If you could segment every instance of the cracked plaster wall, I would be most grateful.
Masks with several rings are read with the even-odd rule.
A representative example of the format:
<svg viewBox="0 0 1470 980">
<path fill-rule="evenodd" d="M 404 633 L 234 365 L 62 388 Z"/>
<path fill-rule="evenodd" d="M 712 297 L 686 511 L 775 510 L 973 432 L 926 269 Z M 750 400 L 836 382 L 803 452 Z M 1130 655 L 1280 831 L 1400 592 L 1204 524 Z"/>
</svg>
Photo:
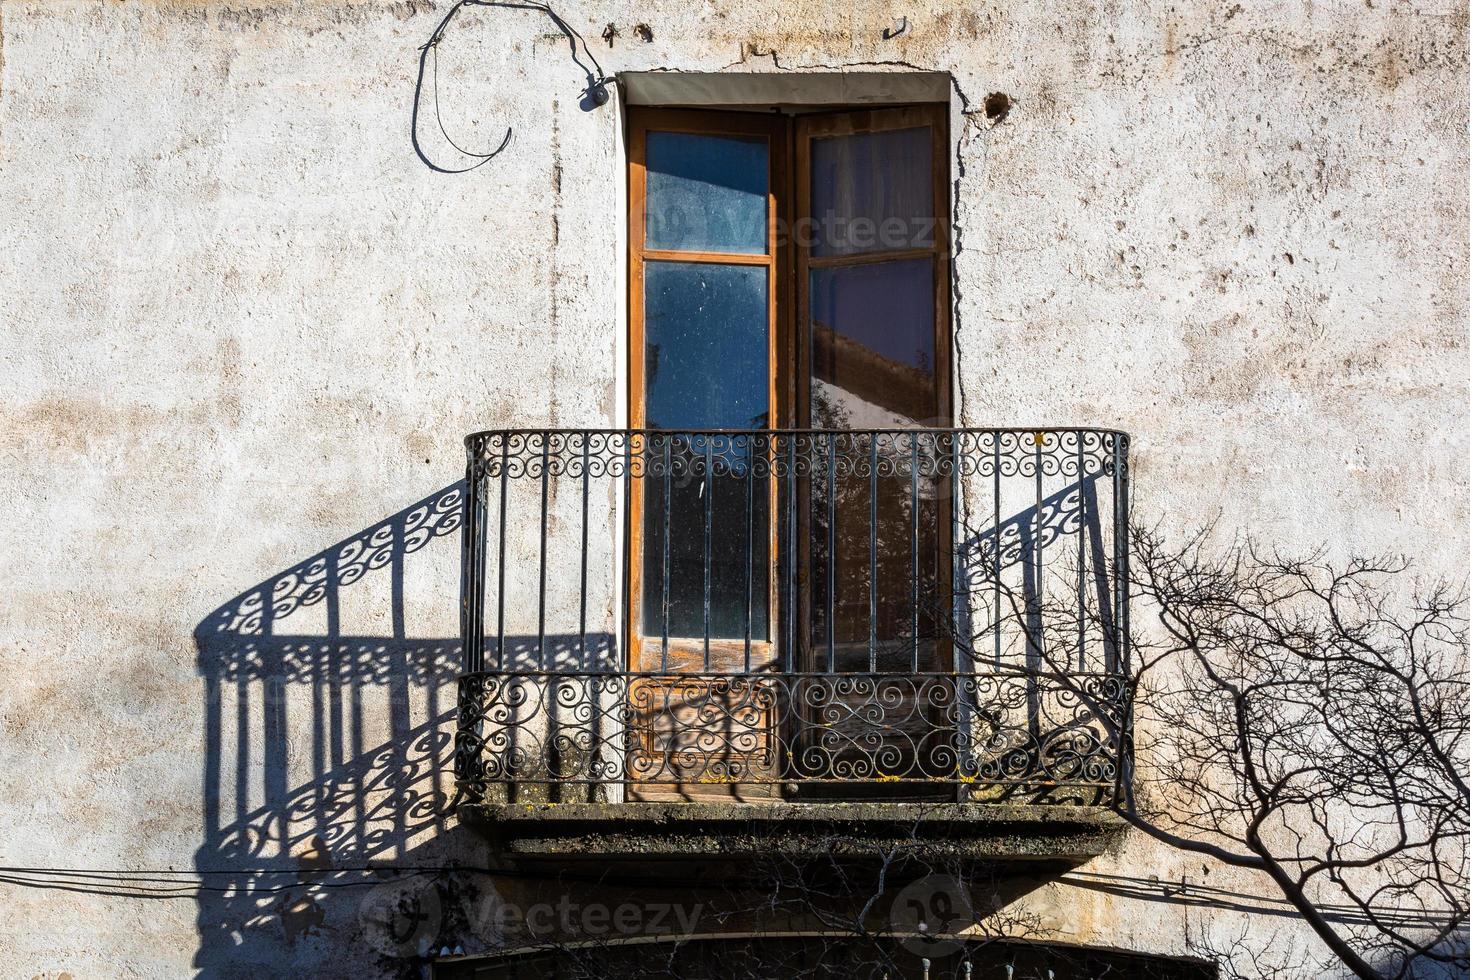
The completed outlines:
<svg viewBox="0 0 1470 980">
<path fill-rule="evenodd" d="M 444 4 L 337 0 L 0 0 L 0 311 L 4 413 L 0 425 L 0 595 L 0 864 L 192 869 L 199 860 L 206 744 L 194 629 L 229 598 L 455 480 L 464 432 L 489 426 L 608 425 L 616 419 L 618 162 L 613 107 L 584 113 L 563 37 L 534 11 L 465 11 L 439 49 L 443 120 L 463 147 L 494 146 L 507 124 L 515 133 L 503 155 L 467 176 L 434 175 L 410 151 L 407 127 L 417 56 Z M 957 138 L 957 308 L 966 424 L 1117 425 L 1134 433 L 1136 511 L 1176 525 L 1218 512 L 1224 524 L 1295 545 L 1405 550 L 1436 573 L 1462 570 L 1466 556 L 1467 206 L 1470 202 L 1470 9 L 1462 4 L 899 3 L 891 6 L 797 0 L 699 4 L 623 1 L 561 9 L 608 69 L 771 70 L 898 62 L 951 72 L 973 111 Z M 352 910 L 293 927 L 273 898 L 205 945 L 195 902 L 0 888 L 8 904 L 0 960 L 30 976 L 175 976 L 196 965 L 208 972 L 391 967 L 363 952 Z M 336 609 L 345 634 L 453 638 L 459 557 L 452 537 L 417 552 L 395 586 L 370 577 Z M 1203 914 L 1056 885 L 1033 897 L 1061 937 L 1179 953 Z M 393 703 L 366 689 L 362 737 L 369 748 L 436 717 L 421 688 Z M 1091 870 L 1201 880 L 1198 864 L 1134 840 Z M 308 765 L 308 722 L 294 701 L 285 718 L 287 774 Z M 987 120 L 981 102 L 994 91 L 1014 100 L 1002 123 Z M 427 830 L 388 855 L 418 860 Z M 246 765 L 242 794 L 266 792 Z M 1259 887 L 1216 870 L 1209 883 Z"/>
</svg>

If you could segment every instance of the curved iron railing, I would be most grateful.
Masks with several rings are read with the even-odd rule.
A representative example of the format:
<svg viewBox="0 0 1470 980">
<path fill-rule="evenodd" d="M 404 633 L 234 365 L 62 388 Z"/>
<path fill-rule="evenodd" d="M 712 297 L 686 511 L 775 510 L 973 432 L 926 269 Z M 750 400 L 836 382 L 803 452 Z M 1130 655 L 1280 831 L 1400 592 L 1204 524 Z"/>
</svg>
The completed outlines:
<svg viewBox="0 0 1470 980">
<path fill-rule="evenodd" d="M 627 800 L 728 794 L 753 798 L 900 794 L 1101 804 L 1114 794 L 1127 737 L 1127 436 L 1098 429 L 923 429 L 843 431 L 508 430 L 468 436 L 457 778 L 471 798 Z"/>
</svg>

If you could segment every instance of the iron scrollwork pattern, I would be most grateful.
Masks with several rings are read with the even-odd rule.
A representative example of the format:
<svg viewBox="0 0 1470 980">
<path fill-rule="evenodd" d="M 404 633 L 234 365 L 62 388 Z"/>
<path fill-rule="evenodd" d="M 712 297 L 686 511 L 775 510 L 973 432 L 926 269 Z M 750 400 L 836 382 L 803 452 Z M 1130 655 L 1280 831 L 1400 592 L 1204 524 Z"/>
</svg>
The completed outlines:
<svg viewBox="0 0 1470 980">
<path fill-rule="evenodd" d="M 687 792 L 710 787 L 789 789 L 793 785 L 950 784 L 967 800 L 1099 805 L 1111 800 L 1117 776 L 1121 728 L 1126 717 L 1126 687 L 1121 676 L 1101 674 L 1041 675 L 648 674 L 478 673 L 460 678 L 459 770 L 462 787 L 479 798 L 495 783 L 551 787 L 627 785 L 674 788 Z M 586 798 L 575 791 L 561 798 Z"/>
<path fill-rule="evenodd" d="M 802 786 L 828 784 L 863 792 L 886 782 L 950 787 L 948 799 L 1104 805 L 1115 796 L 1129 740 L 1127 610 L 1128 436 L 1105 429 L 897 429 L 891 430 L 498 430 L 468 436 L 462 587 L 463 672 L 460 681 L 456 777 L 472 798 L 537 786 L 541 797 L 632 799 L 655 788 L 695 796 L 719 791 L 800 799 Z"/>
</svg>

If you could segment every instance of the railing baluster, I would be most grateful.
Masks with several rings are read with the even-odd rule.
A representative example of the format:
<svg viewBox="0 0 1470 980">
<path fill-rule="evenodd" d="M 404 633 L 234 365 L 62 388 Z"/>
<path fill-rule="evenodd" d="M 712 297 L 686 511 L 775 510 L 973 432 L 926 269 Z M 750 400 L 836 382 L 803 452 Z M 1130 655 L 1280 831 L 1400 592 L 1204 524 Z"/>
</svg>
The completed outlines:
<svg viewBox="0 0 1470 980">
<path fill-rule="evenodd" d="M 797 538 L 796 533 L 796 501 L 797 491 L 796 468 L 796 434 L 787 434 L 787 447 L 786 529 L 787 533 L 786 564 L 786 608 L 787 641 L 784 656 L 785 671 L 794 671 L 797 642 L 798 613 L 796 598 L 796 589 L 798 574 Z"/>
<path fill-rule="evenodd" d="M 507 590 L 505 576 L 506 539 L 507 487 L 509 464 L 509 445 L 511 434 L 501 433 L 501 463 L 498 523 L 499 527 L 497 596 L 497 666 L 503 669 L 505 665 L 505 599 Z"/>
<path fill-rule="evenodd" d="M 615 636 L 617 644 L 614 656 L 602 658 L 602 666 L 617 669 L 620 660 L 624 668 L 631 668 L 631 646 L 635 632 L 642 634 L 643 610 L 635 607 L 642 602 L 635 603 L 633 595 L 634 576 L 636 575 L 640 590 L 645 587 L 641 568 L 634 570 L 635 563 L 642 564 L 642 547 L 634 547 L 635 539 L 642 545 L 643 529 L 634 527 L 632 484 L 634 444 L 638 441 L 641 460 L 646 447 L 639 432 L 629 431 L 624 433 L 621 507 L 622 511 L 622 548 L 626 553 L 621 561 L 620 580 L 621 614 L 618 618 Z M 610 438 L 608 444 L 610 468 L 614 442 Z M 643 469 L 646 475 L 646 460 Z"/>
<path fill-rule="evenodd" d="M 591 433 L 583 431 L 580 435 L 582 443 L 582 492 L 579 615 L 579 663 L 584 670 L 588 668 L 587 655 L 587 597 L 589 530 L 590 462 L 590 443 Z"/>
<path fill-rule="evenodd" d="M 911 669 L 917 672 L 919 668 L 919 548 L 918 537 L 919 515 L 918 480 L 918 433 L 911 433 L 909 437 L 910 447 L 910 555 L 911 576 L 910 587 L 911 611 Z"/>
<path fill-rule="evenodd" d="M 827 533 L 826 620 L 827 668 L 829 673 L 835 671 L 835 504 L 836 436 L 830 432 L 827 436 L 828 451 L 827 456 Z"/>
<path fill-rule="evenodd" d="M 1077 543 L 1078 572 L 1077 581 L 1078 651 L 1078 670 L 1086 670 L 1085 644 L 1086 624 L 1085 556 L 1086 514 L 1084 434 L 1078 431 L 1075 435 L 1077 442 L 1077 504 L 1078 508 Z"/>
<path fill-rule="evenodd" d="M 1035 453 L 1035 498 L 1033 528 L 1033 598 L 1032 608 L 1028 610 L 1028 631 L 1031 636 L 1032 653 L 1038 660 L 1044 654 L 1044 638 L 1041 620 L 1041 611 L 1043 607 L 1043 585 L 1042 581 L 1044 537 L 1043 488 L 1043 465 L 1042 448 L 1045 434 L 1039 431 L 1033 434 Z"/>
<path fill-rule="evenodd" d="M 1122 514 L 1120 501 L 1121 473 L 1119 462 L 1119 445 L 1115 435 L 1112 446 L 1112 505 L 1113 509 L 1112 562 L 1112 580 L 1110 586 L 1113 614 L 1112 656 L 1114 661 L 1113 668 L 1121 659 L 1122 632 L 1121 623 L 1122 611 L 1120 607 L 1121 590 L 1120 577 L 1121 566 Z"/>
<path fill-rule="evenodd" d="M 1120 661 L 1111 667 L 1126 673 L 1130 670 L 1131 640 L 1129 632 L 1129 614 L 1128 605 L 1130 592 L 1129 573 L 1129 479 L 1127 473 L 1127 435 L 1114 434 L 1115 479 L 1114 506 L 1118 529 L 1115 533 L 1115 579 L 1117 583 L 1117 595 L 1114 617 L 1120 640 L 1115 646 Z"/>
<path fill-rule="evenodd" d="M 991 438 L 993 461 L 993 569 L 993 601 L 994 659 L 997 670 L 1002 666 L 1002 625 L 1001 552 L 1003 541 L 1003 528 L 1001 514 L 1001 463 L 1000 448 L 1002 433 L 992 431 Z"/>
<path fill-rule="evenodd" d="M 1128 470 L 1128 436 L 1120 434 L 1116 437 L 1120 443 L 1120 466 L 1123 470 L 1120 505 L 1123 517 L 1122 570 L 1120 577 L 1121 585 L 1120 608 L 1123 621 L 1123 642 L 1121 670 L 1126 674 L 1131 670 L 1131 615 L 1130 610 L 1131 588 L 1130 568 L 1131 524 L 1130 476 Z"/>
<path fill-rule="evenodd" d="M 483 670 L 483 573 L 486 545 L 483 539 L 484 529 L 480 513 L 482 494 L 480 483 L 480 439 L 467 440 L 465 482 L 464 521 L 462 533 L 462 570 L 461 635 L 463 639 L 461 654 L 463 669 L 467 674 Z"/>
<path fill-rule="evenodd" d="M 478 669 L 473 651 L 474 619 L 474 590 L 477 584 L 474 579 L 474 570 L 480 550 L 475 547 L 474 538 L 478 531 L 474 513 L 477 496 L 475 491 L 476 473 L 476 441 L 467 439 L 466 450 L 464 518 L 461 533 L 461 606 L 460 611 L 462 644 L 461 649 L 462 673 L 470 673 Z"/>
<path fill-rule="evenodd" d="M 704 509 L 703 534 L 703 666 L 705 671 L 710 670 L 710 665 L 712 554 L 712 523 L 714 484 L 711 441 L 707 439 L 705 444 L 704 457 L 705 472 L 703 485 Z"/>
<path fill-rule="evenodd" d="M 755 472 L 754 465 L 756 446 L 753 440 L 748 449 L 748 456 L 745 468 L 745 491 L 746 531 L 745 554 L 745 592 L 746 598 L 744 644 L 744 671 L 749 674 L 751 667 L 751 651 L 753 623 L 754 523 L 753 492 Z"/>
<path fill-rule="evenodd" d="M 668 666 L 670 614 L 671 597 L 670 592 L 670 551 L 671 539 L 670 532 L 671 510 L 671 444 L 672 436 L 665 434 L 663 452 L 664 501 L 662 519 L 662 589 L 661 656 L 661 670 L 667 672 Z"/>
<path fill-rule="evenodd" d="M 877 534 L 878 530 L 877 433 L 869 433 L 870 492 L 869 511 L 869 611 L 868 656 L 869 670 L 875 673 L 877 669 L 877 555 Z"/>
<path fill-rule="evenodd" d="M 960 508 L 961 498 L 960 432 L 952 429 L 949 434 L 950 442 L 950 483 L 949 548 L 951 553 L 950 570 L 951 611 L 956 654 L 965 633 L 964 596 L 963 571 L 960 552 L 964 537 L 963 532 L 964 526 Z"/>
<path fill-rule="evenodd" d="M 548 521 L 549 453 L 551 436 L 550 432 L 542 431 L 541 436 L 542 447 L 541 458 L 540 542 L 538 597 L 538 627 L 537 632 L 538 654 L 538 663 L 543 671 L 547 668 L 545 623 L 546 607 L 547 545 Z"/>
</svg>

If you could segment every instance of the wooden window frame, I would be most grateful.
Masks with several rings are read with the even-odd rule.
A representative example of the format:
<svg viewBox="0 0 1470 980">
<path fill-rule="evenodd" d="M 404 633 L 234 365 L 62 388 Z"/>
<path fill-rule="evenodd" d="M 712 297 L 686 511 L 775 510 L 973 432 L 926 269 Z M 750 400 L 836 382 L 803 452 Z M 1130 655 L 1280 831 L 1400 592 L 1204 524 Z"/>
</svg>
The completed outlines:
<svg viewBox="0 0 1470 980">
<path fill-rule="evenodd" d="M 801 426 L 811 426 L 811 354 L 810 273 L 812 269 L 846 267 L 907 259 L 933 257 L 936 405 L 933 419 L 916 421 L 948 427 L 952 424 L 949 229 L 948 117 L 945 105 L 930 104 L 900 107 L 815 113 L 795 117 L 793 131 L 794 212 L 798 220 L 811 215 L 811 143 L 814 139 L 925 127 L 931 132 L 931 189 L 934 222 L 933 241 L 931 247 L 871 251 L 839 256 L 813 256 L 808 246 L 794 248 L 796 300 L 795 318 L 797 355 L 795 416 Z"/>
<path fill-rule="evenodd" d="M 628 169 L 629 230 L 629 300 L 628 387 L 630 427 L 636 430 L 647 427 L 644 364 L 645 321 L 644 292 L 646 264 L 655 261 L 760 266 L 767 269 L 767 328 L 768 428 L 780 428 L 789 418 L 790 395 L 777 380 L 793 352 L 792 331 L 782 314 L 794 306 L 787 298 L 791 288 L 789 250 L 783 234 L 789 216 L 781 209 L 789 205 L 790 128 L 785 118 L 776 114 L 640 108 L 630 114 Z M 722 136 L 765 136 L 767 140 L 767 237 L 765 253 L 744 253 L 651 249 L 646 246 L 647 208 L 647 136 L 650 131 Z M 642 627 L 644 480 L 630 480 L 626 626 L 628 639 L 627 668 L 634 671 L 664 670 L 661 643 L 653 653 L 653 663 L 645 663 L 648 634 Z M 751 667 L 773 663 L 780 612 L 777 592 L 777 521 L 768 522 L 767 581 L 767 639 L 751 643 Z M 667 668 L 670 672 L 688 671 L 693 661 L 704 662 L 704 639 L 668 637 Z M 710 639 L 711 661 L 717 650 L 727 660 L 738 644 L 740 660 L 744 661 L 744 640 Z M 771 481 L 770 515 L 776 515 L 776 481 Z"/>
<path fill-rule="evenodd" d="M 925 127 L 931 134 L 931 187 L 934 230 L 930 248 L 867 251 L 849 255 L 814 257 L 808 244 L 793 249 L 796 308 L 793 314 L 796 381 L 794 391 L 795 415 L 801 426 L 811 427 L 812 333 L 810 273 L 812 269 L 846 267 L 924 257 L 933 257 L 935 379 L 936 383 L 935 418 L 918 422 L 946 428 L 952 425 L 952 335 L 950 315 L 948 120 L 947 107 L 937 103 L 909 106 L 813 113 L 794 117 L 792 129 L 793 155 L 794 213 L 798 221 L 811 215 L 811 143 L 814 139 Z M 804 582 L 797 599 L 798 647 L 791 658 L 799 670 L 820 670 L 824 663 L 813 641 L 813 597 L 810 582 Z M 940 595 L 950 594 L 953 580 L 952 543 L 941 536 L 937 588 Z M 798 503 L 800 527 L 811 527 L 810 491 L 804 484 Z M 798 534 L 799 568 L 810 569 L 811 535 Z M 935 670 L 953 666 L 953 647 L 947 643 L 935 651 Z M 940 499 L 939 526 L 949 527 L 953 503 L 946 497 Z"/>
<path fill-rule="evenodd" d="M 628 120 L 628 415 L 631 429 L 646 428 L 644 287 L 647 262 L 660 261 L 764 266 L 768 271 L 768 428 L 808 428 L 811 424 L 810 271 L 815 268 L 849 266 L 924 257 L 933 258 L 936 417 L 919 421 L 942 427 L 953 425 L 948 106 L 935 104 L 856 109 L 836 107 L 795 115 L 724 110 L 633 107 Z M 930 129 L 934 229 L 931 247 L 864 252 L 856 255 L 817 257 L 785 233 L 811 211 L 810 150 L 811 139 L 919 127 Z M 647 135 L 651 131 L 727 136 L 766 136 L 768 141 L 767 246 L 764 254 L 649 249 L 646 244 Z M 792 663 L 798 670 L 811 669 L 809 590 L 804 582 L 797 590 L 797 650 L 774 656 L 781 630 L 777 489 L 772 481 L 767 572 L 767 636 L 759 659 L 752 640 L 752 664 Z M 662 669 L 662 651 L 655 646 L 651 663 L 645 663 L 647 633 L 642 629 L 642 588 L 644 488 L 636 477 L 630 482 L 625 623 L 628 638 L 627 669 L 635 671 Z M 696 650 L 687 638 L 669 637 L 668 670 L 689 670 L 692 658 L 703 658 L 703 640 Z M 806 568 L 808 542 L 798 534 L 798 568 Z M 945 591 L 949 588 L 948 548 L 939 563 Z M 743 654 L 743 640 L 710 640 L 710 648 L 739 643 Z M 940 518 L 947 523 L 951 503 L 945 500 Z M 809 516 L 802 512 L 800 523 L 809 527 Z"/>
</svg>

